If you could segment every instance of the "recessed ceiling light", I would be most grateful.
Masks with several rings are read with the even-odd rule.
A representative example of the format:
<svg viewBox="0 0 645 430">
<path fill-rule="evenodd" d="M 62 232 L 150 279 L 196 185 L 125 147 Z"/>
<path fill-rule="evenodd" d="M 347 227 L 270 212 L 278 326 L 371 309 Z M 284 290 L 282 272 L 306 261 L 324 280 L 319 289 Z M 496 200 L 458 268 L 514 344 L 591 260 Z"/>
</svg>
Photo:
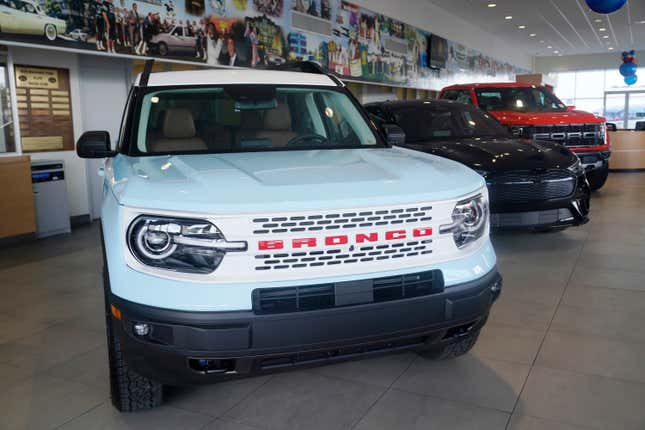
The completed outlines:
<svg viewBox="0 0 645 430">
<path fill-rule="evenodd" d="M 614 50 L 614 48 L 610 46 L 608 49 L 610 50 Z"/>
<path fill-rule="evenodd" d="M 487 5 L 489 8 L 493 8 L 497 6 L 496 3 L 490 3 Z"/>
<path fill-rule="evenodd" d="M 558 50 L 554 50 L 553 53 L 555 54 L 559 54 L 559 51 Z"/>
<path fill-rule="evenodd" d="M 548 44 L 547 49 L 551 49 L 552 47 L 553 46 L 549 45 Z"/>
<path fill-rule="evenodd" d="M 546 42 L 544 40 L 540 40 L 539 43 L 543 44 Z"/>
<path fill-rule="evenodd" d="M 561 53 L 559 53 L 558 56 L 560 56 L 560 57 L 564 55 Z"/>
<path fill-rule="evenodd" d="M 638 20 L 640 21 L 635 21 L 636 24 L 645 24 L 645 20 Z"/>
<path fill-rule="evenodd" d="M 604 39 L 608 39 L 609 37 L 609 35 L 604 35 L 603 37 Z"/>
<path fill-rule="evenodd" d="M 602 19 L 597 18 L 593 21 L 597 23 L 603 22 L 602 21 Z"/>
<path fill-rule="evenodd" d="M 529 37 L 534 37 L 537 35 L 535 33 L 531 33 L 530 35 L 529 33 Z"/>
<path fill-rule="evenodd" d="M 606 28 L 602 27 L 598 29 L 600 32 L 605 32 L 606 30 Z"/>
<path fill-rule="evenodd" d="M 524 29 L 527 27 L 524 25 L 518 25 L 517 28 L 520 29 Z"/>
<path fill-rule="evenodd" d="M 510 16 L 505 16 L 505 20 L 511 20 L 513 17 L 509 15 Z"/>
</svg>

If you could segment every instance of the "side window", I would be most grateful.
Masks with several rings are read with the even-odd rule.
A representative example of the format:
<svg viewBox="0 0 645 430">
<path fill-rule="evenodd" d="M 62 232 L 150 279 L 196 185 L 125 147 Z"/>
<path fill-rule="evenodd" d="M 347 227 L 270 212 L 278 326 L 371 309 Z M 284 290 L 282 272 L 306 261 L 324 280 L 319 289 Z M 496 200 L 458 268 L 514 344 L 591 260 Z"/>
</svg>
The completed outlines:
<svg viewBox="0 0 645 430">
<path fill-rule="evenodd" d="M 469 90 L 448 90 L 442 95 L 442 99 L 450 100 L 462 103 L 469 104 L 473 104 L 471 99 Z"/>
<path fill-rule="evenodd" d="M 177 27 L 172 31 L 172 35 L 175 36 L 183 36 L 183 28 L 181 27 Z"/>
<path fill-rule="evenodd" d="M 480 108 L 487 111 L 492 110 L 497 110 L 504 109 L 505 107 L 501 92 L 497 90 L 483 90 L 478 92 L 478 102 Z"/>
</svg>

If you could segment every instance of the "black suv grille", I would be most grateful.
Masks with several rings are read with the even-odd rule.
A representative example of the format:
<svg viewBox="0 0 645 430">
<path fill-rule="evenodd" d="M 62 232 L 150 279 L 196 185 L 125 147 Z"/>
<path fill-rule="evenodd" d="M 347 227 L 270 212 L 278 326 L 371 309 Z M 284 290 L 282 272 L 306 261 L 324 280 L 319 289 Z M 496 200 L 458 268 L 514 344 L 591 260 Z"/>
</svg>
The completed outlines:
<svg viewBox="0 0 645 430">
<path fill-rule="evenodd" d="M 594 146 L 603 145 L 605 140 L 604 131 L 601 124 L 582 124 L 576 125 L 567 124 L 563 125 L 552 125 L 526 126 L 513 130 L 522 137 L 537 140 L 549 141 L 559 143 L 569 147 Z"/>
<path fill-rule="evenodd" d="M 491 205 L 516 204 L 527 203 L 552 199 L 564 198 L 570 195 L 574 192 L 576 184 L 576 177 L 571 173 L 565 170 L 549 170 L 542 172 L 510 172 L 493 175 L 487 179 L 487 184 L 489 189 Z"/>
<path fill-rule="evenodd" d="M 440 269 L 410 274 L 355 281 L 292 287 L 256 289 L 252 292 L 253 310 L 255 314 L 273 314 L 298 312 L 325 309 L 344 306 L 391 301 L 440 293 L 444 291 L 444 279 Z"/>
</svg>

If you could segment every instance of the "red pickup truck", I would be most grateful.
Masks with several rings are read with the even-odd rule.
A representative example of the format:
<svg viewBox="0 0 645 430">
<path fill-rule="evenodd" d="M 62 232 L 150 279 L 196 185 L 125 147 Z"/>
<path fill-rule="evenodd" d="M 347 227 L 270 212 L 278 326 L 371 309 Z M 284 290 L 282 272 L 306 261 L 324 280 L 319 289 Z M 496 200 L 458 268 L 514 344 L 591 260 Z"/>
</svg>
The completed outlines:
<svg viewBox="0 0 645 430">
<path fill-rule="evenodd" d="M 597 190 L 603 186 L 608 176 L 608 160 L 610 156 L 610 147 L 605 118 L 564 105 L 547 87 L 524 83 L 481 83 L 479 84 L 464 84 L 449 86 L 442 89 L 439 98 L 472 104 L 486 111 L 494 117 L 514 135 L 521 138 L 552 141 L 563 144 L 577 154 L 586 170 L 591 190 Z"/>
</svg>

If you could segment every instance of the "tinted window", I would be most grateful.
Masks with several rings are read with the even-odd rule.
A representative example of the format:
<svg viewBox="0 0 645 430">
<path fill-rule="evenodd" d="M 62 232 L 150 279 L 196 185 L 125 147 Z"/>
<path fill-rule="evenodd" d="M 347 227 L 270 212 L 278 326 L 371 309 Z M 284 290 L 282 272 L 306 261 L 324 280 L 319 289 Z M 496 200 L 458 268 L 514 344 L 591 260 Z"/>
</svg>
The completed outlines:
<svg viewBox="0 0 645 430">
<path fill-rule="evenodd" d="M 474 137 L 508 137 L 507 131 L 496 121 L 487 114 L 477 109 L 469 108 L 465 106 L 460 107 L 454 106 L 431 106 L 423 107 L 413 106 L 396 109 L 393 113 L 399 126 L 404 130 L 407 142 L 411 142 L 435 139 Z"/>
<path fill-rule="evenodd" d="M 462 103 L 473 104 L 471 99 L 469 90 L 448 90 L 442 95 L 441 99 L 451 100 Z"/>
<path fill-rule="evenodd" d="M 510 87 L 506 88 L 482 88 L 476 89 L 477 98 L 480 108 L 488 111 L 493 110 L 503 110 L 523 112 L 565 111 L 566 107 L 560 100 L 551 93 L 540 87 Z"/>
<path fill-rule="evenodd" d="M 199 87 L 183 89 L 152 91 L 143 97 L 137 135 L 136 149 L 141 153 L 206 152 L 238 152 L 266 150 L 356 148 L 380 145 L 378 139 L 356 106 L 344 92 L 324 89 L 288 87 L 276 87 L 268 85 L 234 85 L 219 87 Z"/>
</svg>

